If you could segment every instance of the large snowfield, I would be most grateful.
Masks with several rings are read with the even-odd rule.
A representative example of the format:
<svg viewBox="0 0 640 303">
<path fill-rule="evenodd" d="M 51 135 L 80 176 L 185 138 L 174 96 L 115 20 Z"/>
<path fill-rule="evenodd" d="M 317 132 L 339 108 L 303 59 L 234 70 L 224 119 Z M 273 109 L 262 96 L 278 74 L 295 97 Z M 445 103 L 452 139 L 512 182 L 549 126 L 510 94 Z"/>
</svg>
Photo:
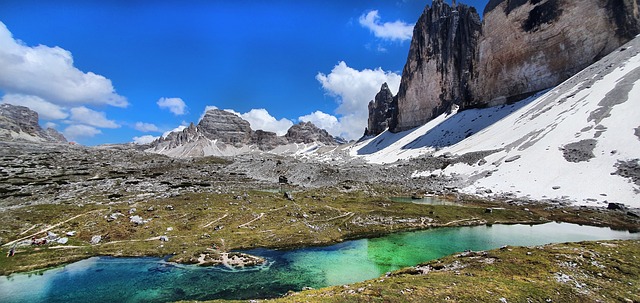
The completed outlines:
<svg viewBox="0 0 640 303">
<path fill-rule="evenodd" d="M 361 141 L 352 147 L 350 154 L 372 163 L 387 163 L 427 155 L 460 155 L 471 152 L 497 150 L 474 165 L 459 163 L 437 171 L 416 171 L 412 177 L 417 178 L 434 174 L 455 175 L 468 180 L 469 185 L 461 190 L 465 193 L 490 195 L 510 193 L 514 195 L 538 200 L 551 199 L 569 201 L 577 205 L 606 206 L 608 202 L 623 203 L 631 207 L 640 207 L 640 177 L 638 173 L 640 161 L 640 37 L 636 39 L 554 88 L 513 104 L 483 109 L 475 109 L 445 114 L 416 129 L 394 134 L 387 131 L 373 138 Z"/>
</svg>

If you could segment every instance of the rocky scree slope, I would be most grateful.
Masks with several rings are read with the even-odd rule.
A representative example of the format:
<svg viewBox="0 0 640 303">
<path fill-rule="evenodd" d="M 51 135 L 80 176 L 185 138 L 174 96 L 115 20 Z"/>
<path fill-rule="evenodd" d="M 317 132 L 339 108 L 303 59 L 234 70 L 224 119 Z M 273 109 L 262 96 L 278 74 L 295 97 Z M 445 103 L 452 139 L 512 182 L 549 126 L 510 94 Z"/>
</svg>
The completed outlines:
<svg viewBox="0 0 640 303">
<path fill-rule="evenodd" d="M 174 157 L 225 156 L 231 156 L 258 151 L 270 151 L 277 147 L 290 144 L 306 144 L 310 143 L 322 145 L 336 145 L 336 139 L 323 130 L 308 122 L 302 122 L 291 127 L 285 136 L 279 136 L 275 133 L 261 130 L 253 131 L 249 122 L 234 114 L 223 110 L 213 109 L 206 112 L 201 121 L 196 126 L 192 123 L 182 131 L 173 132 L 166 136 L 158 139 L 150 144 L 149 152 L 163 154 Z"/>
<path fill-rule="evenodd" d="M 0 104 L 0 141 L 17 141 L 34 142 L 57 143 L 67 143 L 66 138 L 59 132 L 52 128 L 42 129 L 39 124 L 39 118 L 37 112 L 23 106 L 19 106 L 8 104 Z"/>
<path fill-rule="evenodd" d="M 415 26 L 409 53 L 403 72 L 400 88 L 396 98 L 386 98 L 385 105 L 376 100 L 370 104 L 370 120 L 367 135 L 376 135 L 384 131 L 383 126 L 388 126 L 392 131 L 397 132 L 417 127 L 446 112 L 456 105 L 462 110 L 512 103 L 545 89 L 555 86 L 601 58 L 640 33 L 640 0 L 491 0 L 485 8 L 482 22 L 474 8 L 459 4 L 452 7 L 440 0 L 434 0 L 431 7 L 427 6 Z"/>
</svg>

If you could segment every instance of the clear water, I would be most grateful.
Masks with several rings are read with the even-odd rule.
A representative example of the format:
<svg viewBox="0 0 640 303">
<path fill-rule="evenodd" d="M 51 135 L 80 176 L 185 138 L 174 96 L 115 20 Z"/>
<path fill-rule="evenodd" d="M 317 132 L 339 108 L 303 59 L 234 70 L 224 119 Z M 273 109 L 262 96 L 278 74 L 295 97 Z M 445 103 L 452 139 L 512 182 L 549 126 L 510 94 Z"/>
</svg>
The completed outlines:
<svg viewBox="0 0 640 303">
<path fill-rule="evenodd" d="M 464 250 L 484 250 L 497 248 L 504 245 L 537 245 L 558 242 L 617 239 L 640 239 L 640 234 L 564 223 L 549 223 L 541 225 L 502 225 L 448 228 L 394 234 L 378 238 L 349 241 L 331 246 L 279 251 L 275 250 L 259 249 L 245 252 L 266 257 L 270 262 L 263 267 L 242 271 L 231 271 L 223 267 L 206 268 L 169 263 L 160 258 L 127 258 L 95 257 L 36 274 L 17 274 L 0 277 L 0 302 L 162 302 L 179 300 L 234 299 L 262 298 L 279 296 L 290 290 L 299 290 L 306 286 L 315 288 L 350 283 L 378 277 L 386 272 L 413 265 Z"/>
<path fill-rule="evenodd" d="M 428 196 L 420 199 L 416 199 L 409 197 L 392 197 L 388 198 L 392 201 L 397 202 L 402 202 L 419 204 L 436 205 L 459 205 L 459 204 L 452 202 L 446 200 L 438 197 L 432 197 Z"/>
</svg>

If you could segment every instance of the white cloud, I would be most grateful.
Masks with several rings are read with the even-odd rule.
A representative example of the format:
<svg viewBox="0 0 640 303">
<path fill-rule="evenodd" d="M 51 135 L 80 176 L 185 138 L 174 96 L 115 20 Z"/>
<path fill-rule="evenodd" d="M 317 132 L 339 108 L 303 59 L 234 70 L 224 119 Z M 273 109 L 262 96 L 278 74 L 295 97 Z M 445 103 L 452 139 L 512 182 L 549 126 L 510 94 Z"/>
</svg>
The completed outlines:
<svg viewBox="0 0 640 303">
<path fill-rule="evenodd" d="M 64 136 L 69 140 L 76 140 L 82 138 L 92 137 L 101 133 L 101 131 L 94 127 L 85 125 L 77 124 L 79 125 L 71 125 L 65 128 L 63 132 Z"/>
<path fill-rule="evenodd" d="M 322 85 L 325 91 L 336 98 L 339 104 L 336 112 L 340 117 L 338 118 L 340 134 L 331 133 L 334 135 L 338 135 L 350 140 L 359 138 L 363 134 L 364 130 L 367 125 L 368 113 L 368 105 L 369 101 L 373 100 L 383 83 L 387 83 L 393 94 L 397 94 L 400 84 L 401 76 L 392 72 L 385 71 L 379 68 L 373 70 L 367 69 L 359 71 L 348 66 L 342 61 L 332 69 L 330 74 L 326 75 L 319 72 L 316 78 Z"/>
<path fill-rule="evenodd" d="M 55 104 L 46 101 L 38 96 L 17 94 L 6 94 L 0 99 L 0 103 L 6 103 L 14 105 L 18 105 L 27 107 L 37 112 L 40 119 L 47 120 L 56 120 L 68 118 L 68 114 L 64 108 Z"/>
<path fill-rule="evenodd" d="M 380 17 L 377 10 L 373 10 L 360 16 L 359 21 L 360 25 L 370 30 L 376 37 L 389 40 L 397 40 L 401 41 L 410 40 L 412 37 L 413 29 L 414 25 L 399 21 L 380 23 Z"/>
<path fill-rule="evenodd" d="M 133 138 L 133 143 L 138 144 L 147 144 L 152 142 L 159 138 L 158 136 L 146 135 L 142 135 L 144 136 L 134 137 Z"/>
<path fill-rule="evenodd" d="M 79 107 L 75 107 L 70 110 L 71 114 L 70 120 L 77 123 L 84 124 L 91 126 L 103 128 L 117 128 L 121 127 L 115 122 L 107 119 L 105 113 L 92 110 L 83 106 Z"/>
<path fill-rule="evenodd" d="M 261 130 L 273 132 L 280 136 L 286 134 L 288 129 L 293 126 L 293 122 L 285 118 L 278 120 L 274 117 L 270 115 L 266 109 L 252 109 L 248 112 L 240 115 L 243 119 L 249 122 L 253 130 Z"/>
<path fill-rule="evenodd" d="M 44 127 L 45 129 L 50 128 L 55 129 L 57 126 L 57 124 L 52 122 L 46 122 L 44 125 Z"/>
<path fill-rule="evenodd" d="M 186 106 L 185 102 L 180 98 L 160 98 L 157 102 L 158 106 L 161 108 L 166 108 L 171 112 L 176 115 L 183 115 L 187 112 L 185 112 Z"/>
<path fill-rule="evenodd" d="M 157 126 L 151 123 L 137 122 L 136 122 L 134 126 L 135 129 L 142 132 L 158 132 L 159 130 Z"/>
<path fill-rule="evenodd" d="M 126 99 L 116 93 L 111 81 L 103 76 L 90 72 L 85 73 L 74 67 L 72 54 L 68 51 L 59 47 L 52 47 L 41 45 L 32 47 L 25 45 L 22 41 L 14 39 L 11 33 L 7 28 L 4 23 L 0 22 L 0 67 L 0 89 L 10 94 L 20 94 L 37 96 L 52 103 L 60 105 L 103 104 L 120 107 L 125 107 L 129 104 Z"/>
</svg>

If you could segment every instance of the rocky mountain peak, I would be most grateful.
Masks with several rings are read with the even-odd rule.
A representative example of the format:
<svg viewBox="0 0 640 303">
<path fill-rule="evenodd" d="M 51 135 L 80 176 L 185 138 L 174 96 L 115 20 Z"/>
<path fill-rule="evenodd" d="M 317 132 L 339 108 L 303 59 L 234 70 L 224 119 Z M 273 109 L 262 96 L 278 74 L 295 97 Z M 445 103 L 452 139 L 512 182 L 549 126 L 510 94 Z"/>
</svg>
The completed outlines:
<svg viewBox="0 0 640 303">
<path fill-rule="evenodd" d="M 222 142 L 238 147 L 248 143 L 251 140 L 252 130 L 249 122 L 234 114 L 220 109 L 213 109 L 206 112 L 204 116 L 197 126 L 198 130 L 207 138 L 211 140 L 219 140 Z"/>
<path fill-rule="evenodd" d="M 387 84 L 388 83 L 383 83 L 380 90 L 372 101 L 369 102 L 368 107 L 369 112 L 368 125 L 365 131 L 365 136 L 370 136 L 379 134 L 388 128 L 394 128 L 395 120 L 393 118 L 397 108 L 397 98 L 394 97 Z"/>
<path fill-rule="evenodd" d="M 27 107 L 8 104 L 0 104 L 0 140 L 7 141 L 27 141 L 38 142 L 61 143 L 68 142 L 64 136 L 54 129 L 50 128 L 46 130 L 42 129 L 39 124 L 39 118 L 38 113 L 32 110 Z"/>
<path fill-rule="evenodd" d="M 310 122 L 300 122 L 289 129 L 285 137 L 289 143 L 307 143 L 318 142 L 330 145 L 335 145 L 336 141 L 334 137 L 329 134 L 326 130 L 319 128 Z"/>
</svg>

